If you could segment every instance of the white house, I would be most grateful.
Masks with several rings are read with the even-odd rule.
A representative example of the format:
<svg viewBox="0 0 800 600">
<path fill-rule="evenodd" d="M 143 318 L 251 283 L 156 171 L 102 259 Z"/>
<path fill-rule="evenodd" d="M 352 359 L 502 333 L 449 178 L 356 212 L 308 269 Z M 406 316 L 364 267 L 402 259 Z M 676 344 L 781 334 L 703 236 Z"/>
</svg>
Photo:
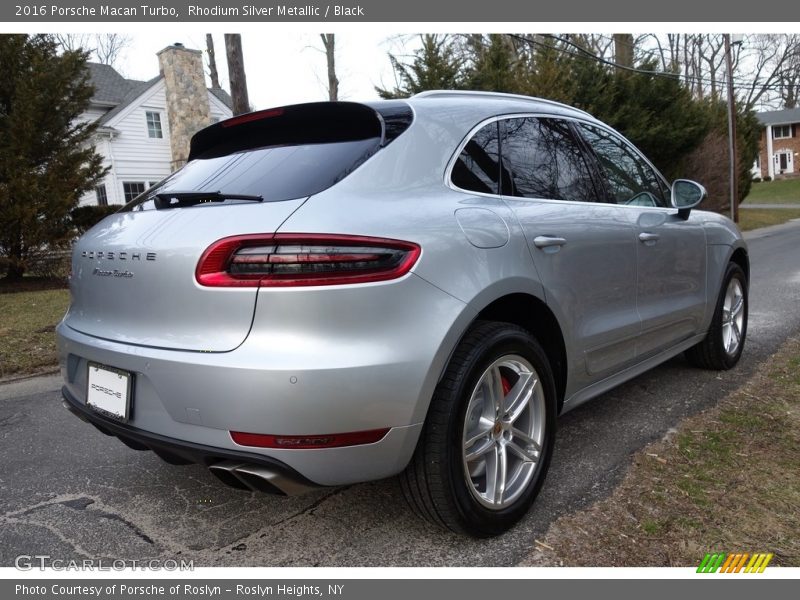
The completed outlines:
<svg viewBox="0 0 800 600">
<path fill-rule="evenodd" d="M 201 52 L 175 44 L 159 52 L 159 75 L 147 81 L 128 80 L 108 65 L 88 63 L 90 74 L 95 93 L 82 119 L 99 122 L 95 138 L 96 149 L 110 169 L 102 183 L 81 198 L 80 204 L 123 204 L 168 175 L 187 161 L 190 136 L 207 125 L 232 116 L 230 95 L 220 88 L 206 88 Z"/>
</svg>

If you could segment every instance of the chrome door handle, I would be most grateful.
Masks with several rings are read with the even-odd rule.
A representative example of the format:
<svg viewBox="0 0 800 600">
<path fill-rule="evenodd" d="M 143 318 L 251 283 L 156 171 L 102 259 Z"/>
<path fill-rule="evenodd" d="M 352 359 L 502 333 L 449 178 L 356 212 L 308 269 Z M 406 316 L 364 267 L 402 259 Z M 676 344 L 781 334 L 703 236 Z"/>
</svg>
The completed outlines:
<svg viewBox="0 0 800 600">
<path fill-rule="evenodd" d="M 545 248 L 555 246 L 562 246 L 566 244 L 566 239 L 562 237 L 546 236 L 537 236 L 533 241 L 534 245 L 538 248 Z"/>
<path fill-rule="evenodd" d="M 652 242 L 656 242 L 660 239 L 660 235 L 658 234 L 646 232 L 643 232 L 638 235 L 640 241 L 644 243 Z"/>
</svg>

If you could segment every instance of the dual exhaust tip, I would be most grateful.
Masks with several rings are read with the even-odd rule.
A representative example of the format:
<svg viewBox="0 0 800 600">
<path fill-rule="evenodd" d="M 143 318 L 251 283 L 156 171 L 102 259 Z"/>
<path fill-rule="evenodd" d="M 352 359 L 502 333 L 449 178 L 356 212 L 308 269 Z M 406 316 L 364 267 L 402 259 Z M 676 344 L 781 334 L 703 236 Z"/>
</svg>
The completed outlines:
<svg viewBox="0 0 800 600">
<path fill-rule="evenodd" d="M 252 491 L 289 496 L 301 494 L 316 489 L 315 487 L 295 480 L 265 466 L 228 460 L 222 461 L 209 465 L 209 471 L 225 484 L 231 487 Z"/>
<path fill-rule="evenodd" d="M 266 466 L 240 461 L 224 459 L 208 465 L 209 471 L 225 484 L 231 487 L 244 490 L 288 496 L 299 495 L 319 488 L 298 478 L 283 474 L 278 470 Z M 151 450 L 167 463 L 175 465 L 185 465 L 200 461 L 191 459 L 155 446 L 149 446 L 122 434 L 110 431 L 101 425 L 91 420 L 65 400 L 62 401 L 63 406 L 82 420 L 92 425 L 106 435 L 116 437 L 130 448 L 141 451 Z M 208 463 L 208 459 L 202 461 Z"/>
</svg>

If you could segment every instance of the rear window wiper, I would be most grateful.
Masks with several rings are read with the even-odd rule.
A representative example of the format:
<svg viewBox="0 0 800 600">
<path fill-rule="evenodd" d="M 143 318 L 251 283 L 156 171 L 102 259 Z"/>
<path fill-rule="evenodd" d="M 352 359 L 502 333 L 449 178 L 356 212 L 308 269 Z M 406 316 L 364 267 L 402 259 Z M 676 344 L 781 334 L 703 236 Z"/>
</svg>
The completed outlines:
<svg viewBox="0 0 800 600">
<path fill-rule="evenodd" d="M 223 203 L 229 201 L 242 201 L 263 202 L 263 196 L 259 195 L 251 195 L 231 193 L 225 193 L 220 191 L 206 192 L 195 192 L 197 191 L 185 192 L 178 191 L 176 192 L 164 192 L 153 195 L 156 210 L 157 209 L 178 208 L 198 205 L 210 203 Z"/>
</svg>

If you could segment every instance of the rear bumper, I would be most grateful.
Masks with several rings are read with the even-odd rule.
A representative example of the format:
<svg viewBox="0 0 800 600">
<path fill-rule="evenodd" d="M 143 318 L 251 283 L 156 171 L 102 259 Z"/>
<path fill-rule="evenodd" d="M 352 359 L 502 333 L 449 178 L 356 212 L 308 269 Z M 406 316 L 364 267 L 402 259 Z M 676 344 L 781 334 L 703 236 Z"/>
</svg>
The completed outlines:
<svg viewBox="0 0 800 600">
<path fill-rule="evenodd" d="M 414 450 L 434 388 L 451 351 L 472 316 L 464 304 L 412 274 L 402 281 L 403 295 L 392 285 L 337 290 L 270 293 L 261 298 L 250 334 L 243 344 L 231 352 L 194 352 L 133 345 L 90 336 L 68 327 L 68 318 L 57 327 L 59 357 L 67 395 L 85 410 L 88 361 L 131 372 L 135 380 L 129 427 L 180 445 L 185 455 L 185 443 L 215 449 L 216 455 L 241 452 L 274 460 L 319 485 L 341 485 L 383 478 L 399 473 L 406 466 Z M 388 434 L 377 443 L 335 448 L 294 449 L 252 448 L 235 444 L 229 432 L 236 431 L 277 435 L 320 435 L 388 428 Z"/>
<path fill-rule="evenodd" d="M 104 434 L 116 437 L 130 448 L 137 450 L 150 450 L 170 464 L 203 464 L 227 484 L 236 487 L 286 495 L 291 495 L 319 487 L 282 462 L 262 455 L 246 452 L 211 447 L 187 441 L 177 440 L 142 430 L 107 417 L 92 410 L 73 396 L 66 387 L 62 387 L 62 394 L 65 408 L 82 420 L 93 425 Z M 236 477 L 236 466 L 247 468 L 251 470 L 258 469 L 265 474 L 269 474 L 270 478 Z"/>
</svg>

